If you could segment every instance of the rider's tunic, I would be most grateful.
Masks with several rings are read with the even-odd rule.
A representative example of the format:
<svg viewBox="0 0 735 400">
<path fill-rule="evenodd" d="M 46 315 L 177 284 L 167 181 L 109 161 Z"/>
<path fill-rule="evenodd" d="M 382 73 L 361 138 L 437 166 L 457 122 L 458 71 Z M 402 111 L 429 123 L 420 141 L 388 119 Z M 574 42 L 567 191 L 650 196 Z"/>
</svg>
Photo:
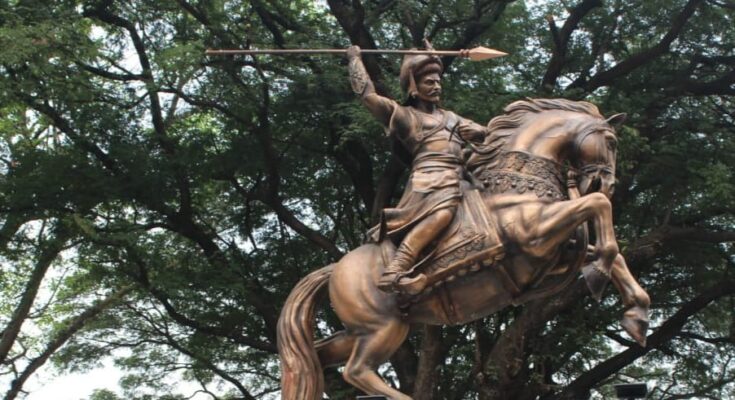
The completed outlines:
<svg viewBox="0 0 735 400">
<path fill-rule="evenodd" d="M 461 139 L 453 130 L 461 120 L 455 113 L 439 109 L 440 115 L 423 113 L 410 106 L 402 106 L 395 103 L 387 130 L 389 135 L 394 135 L 412 155 L 411 173 L 402 196 L 396 207 L 383 209 L 381 220 L 386 228 L 384 234 L 393 239 L 398 240 L 420 221 L 440 209 L 457 207 L 461 198 L 460 183 L 462 178 Z M 371 231 L 371 236 L 376 240 L 377 228 Z M 428 143 L 431 150 L 426 149 Z"/>
</svg>

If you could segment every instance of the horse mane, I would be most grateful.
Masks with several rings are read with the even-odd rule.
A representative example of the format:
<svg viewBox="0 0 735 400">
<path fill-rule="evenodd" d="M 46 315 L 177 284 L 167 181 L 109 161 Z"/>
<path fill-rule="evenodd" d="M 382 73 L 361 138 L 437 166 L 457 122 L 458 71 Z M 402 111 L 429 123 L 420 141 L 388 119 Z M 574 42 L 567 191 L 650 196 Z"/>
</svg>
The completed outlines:
<svg viewBox="0 0 735 400">
<path fill-rule="evenodd" d="M 560 98 L 554 99 L 528 99 L 516 101 L 504 107 L 504 114 L 494 117 L 488 124 L 488 134 L 484 142 L 473 146 L 474 153 L 468 161 L 468 167 L 471 171 L 480 164 L 492 169 L 499 160 L 499 156 L 513 135 L 517 133 L 517 129 L 524 123 L 529 113 L 539 113 L 544 111 L 555 110 L 569 111 L 586 114 L 599 118 L 604 118 L 594 104 L 583 101 L 574 101 Z"/>
</svg>

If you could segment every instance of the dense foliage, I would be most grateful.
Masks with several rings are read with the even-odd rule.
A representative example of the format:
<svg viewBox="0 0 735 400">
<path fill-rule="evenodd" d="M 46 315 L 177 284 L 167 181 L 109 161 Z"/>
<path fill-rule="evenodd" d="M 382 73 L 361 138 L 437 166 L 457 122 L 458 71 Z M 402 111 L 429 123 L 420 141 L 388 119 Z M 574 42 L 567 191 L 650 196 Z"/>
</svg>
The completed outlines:
<svg viewBox="0 0 735 400">
<path fill-rule="evenodd" d="M 728 0 L 593 0 L 547 1 L 500 0 L 394 1 L 387 0 L 267 1 L 190 0 L 82 1 L 0 0 L 0 327 L 0 364 L 6 399 L 16 398 L 41 365 L 52 363 L 61 374 L 93 368 L 108 357 L 126 374 L 119 388 L 100 388 L 93 399 L 188 398 L 180 382 L 186 381 L 206 399 L 277 399 L 279 381 L 274 329 L 280 306 L 297 279 L 360 244 L 379 211 L 399 195 L 406 167 L 391 152 L 391 143 L 351 93 L 341 57 L 205 57 L 205 48 L 282 47 L 344 48 L 352 43 L 368 49 L 418 47 L 427 36 L 436 48 L 459 49 L 481 44 L 511 53 L 503 60 L 477 63 L 445 58 L 444 106 L 483 124 L 510 102 L 525 97 L 562 97 L 594 101 L 604 113 L 627 112 L 630 118 L 620 133 L 619 182 L 614 200 L 617 234 L 631 269 L 653 298 L 652 332 L 644 349 L 630 342 L 617 324 L 622 308 L 613 290 L 601 304 L 594 302 L 579 282 L 557 299 L 510 309 L 463 327 L 418 327 L 382 373 L 415 399 L 512 399 L 611 398 L 611 384 L 635 380 L 648 381 L 654 399 L 735 398 L 735 158 L 735 4 Z M 365 56 L 366 65 L 380 92 L 398 99 L 398 58 Z M 327 372 L 329 398 L 355 398 L 336 370 Z M 340 328 L 325 305 L 317 336 Z"/>
</svg>

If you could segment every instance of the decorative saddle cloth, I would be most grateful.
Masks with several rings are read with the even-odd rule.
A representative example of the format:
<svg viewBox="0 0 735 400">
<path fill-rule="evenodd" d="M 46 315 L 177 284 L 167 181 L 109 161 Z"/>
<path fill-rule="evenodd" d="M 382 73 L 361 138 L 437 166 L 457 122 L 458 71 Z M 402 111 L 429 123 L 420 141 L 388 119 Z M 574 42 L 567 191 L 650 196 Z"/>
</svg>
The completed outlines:
<svg viewBox="0 0 735 400">
<path fill-rule="evenodd" d="M 427 278 L 427 285 L 423 292 L 430 291 L 444 282 L 448 282 L 472 272 L 478 271 L 484 266 L 493 265 L 505 255 L 504 247 L 499 238 L 496 223 L 488 211 L 478 190 L 473 188 L 464 187 L 461 201 L 453 220 L 442 235 L 432 245 L 428 246 L 431 250 L 417 263 L 408 272 L 409 277 L 422 272 Z"/>
</svg>

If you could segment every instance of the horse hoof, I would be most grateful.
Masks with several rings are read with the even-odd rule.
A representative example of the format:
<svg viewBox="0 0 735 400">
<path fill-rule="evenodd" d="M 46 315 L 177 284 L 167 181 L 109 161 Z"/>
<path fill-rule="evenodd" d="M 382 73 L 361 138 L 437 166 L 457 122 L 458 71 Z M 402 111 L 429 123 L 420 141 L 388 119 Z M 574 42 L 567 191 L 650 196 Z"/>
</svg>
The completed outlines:
<svg viewBox="0 0 735 400">
<path fill-rule="evenodd" d="M 631 338 L 632 338 L 642 347 L 646 347 L 647 332 L 649 325 L 648 318 L 642 310 L 636 310 L 632 309 L 626 312 L 621 322 L 621 325 Z"/>
</svg>

